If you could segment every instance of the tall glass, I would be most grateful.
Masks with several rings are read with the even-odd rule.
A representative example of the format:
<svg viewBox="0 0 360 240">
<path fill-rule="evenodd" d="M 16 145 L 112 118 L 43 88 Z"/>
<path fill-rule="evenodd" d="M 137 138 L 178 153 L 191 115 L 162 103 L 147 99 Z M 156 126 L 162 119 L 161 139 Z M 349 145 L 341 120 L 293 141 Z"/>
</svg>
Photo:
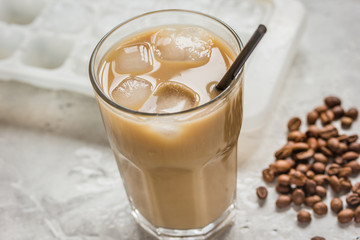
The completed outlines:
<svg viewBox="0 0 360 240">
<path fill-rule="evenodd" d="M 100 70 L 104 57 L 115 44 L 140 32 L 158 27 L 172 25 L 192 25 L 208 29 L 222 39 L 237 57 L 243 45 L 239 38 L 231 28 L 219 20 L 204 14 L 182 10 L 163 10 L 147 13 L 129 20 L 117 26 L 103 37 L 96 47 L 91 57 L 89 67 L 90 79 L 95 91 L 110 144 L 115 156 L 135 220 L 146 230 L 157 237 L 202 239 L 212 234 L 231 222 L 235 213 L 235 203 L 237 168 L 237 146 L 242 120 L 242 106 L 243 70 L 239 74 L 229 87 L 212 100 L 202 105 L 185 111 L 173 113 L 148 113 L 131 110 L 120 105 L 110 99 L 103 91 L 101 85 Z"/>
</svg>

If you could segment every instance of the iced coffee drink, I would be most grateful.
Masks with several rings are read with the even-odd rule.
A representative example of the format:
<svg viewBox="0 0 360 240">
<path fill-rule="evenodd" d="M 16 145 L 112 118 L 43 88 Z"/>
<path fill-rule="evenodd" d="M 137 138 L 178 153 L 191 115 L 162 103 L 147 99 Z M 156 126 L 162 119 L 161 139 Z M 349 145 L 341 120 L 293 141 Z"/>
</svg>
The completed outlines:
<svg viewBox="0 0 360 240">
<path fill-rule="evenodd" d="M 138 17 L 116 28 L 101 41 L 95 50 L 90 63 L 90 76 L 96 93 L 104 123 L 132 209 L 132 213 L 141 226 L 155 235 L 174 237 L 186 236 L 190 237 L 207 236 L 230 221 L 234 213 L 234 204 L 236 189 L 237 143 L 242 121 L 242 72 L 225 91 L 220 92 L 215 87 L 240 51 L 241 43 L 233 31 L 217 20 L 207 16 L 187 11 L 160 11 Z M 127 29 L 113 38 L 122 28 Z M 182 15 L 186 20 L 178 22 Z M 136 27 L 125 27 L 135 23 Z M 159 19 L 166 19 L 165 24 Z"/>
</svg>

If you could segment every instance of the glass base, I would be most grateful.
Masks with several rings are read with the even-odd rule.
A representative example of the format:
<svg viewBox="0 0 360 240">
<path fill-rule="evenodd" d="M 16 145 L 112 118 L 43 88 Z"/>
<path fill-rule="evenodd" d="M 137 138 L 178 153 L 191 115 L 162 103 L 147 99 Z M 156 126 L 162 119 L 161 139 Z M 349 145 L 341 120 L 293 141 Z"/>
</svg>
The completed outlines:
<svg viewBox="0 0 360 240">
<path fill-rule="evenodd" d="M 140 212 L 135 209 L 132 210 L 132 214 L 138 224 L 147 232 L 161 240 L 174 240 L 178 239 L 187 240 L 202 240 L 206 239 L 223 229 L 227 226 L 233 223 L 234 218 L 236 213 L 236 208 L 234 204 L 231 204 L 227 209 L 220 217 L 213 222 L 202 228 L 194 229 L 181 230 L 171 229 L 159 227 L 155 227 L 140 214 Z"/>
</svg>

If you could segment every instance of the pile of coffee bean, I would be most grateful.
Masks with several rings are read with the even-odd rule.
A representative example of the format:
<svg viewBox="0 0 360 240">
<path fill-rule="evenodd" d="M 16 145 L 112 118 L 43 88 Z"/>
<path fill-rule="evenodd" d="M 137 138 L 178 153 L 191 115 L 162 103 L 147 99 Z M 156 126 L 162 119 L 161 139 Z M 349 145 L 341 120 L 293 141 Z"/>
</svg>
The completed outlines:
<svg viewBox="0 0 360 240">
<path fill-rule="evenodd" d="M 305 132 L 299 131 L 302 123 L 301 118 L 295 117 L 290 119 L 287 126 L 288 130 L 287 143 L 275 153 L 275 162 L 269 165 L 269 167 L 263 170 L 262 175 L 264 180 L 269 183 L 276 181 L 276 191 L 280 194 L 276 202 L 276 208 L 286 208 L 292 203 L 299 206 L 307 206 L 312 208 L 314 213 L 319 216 L 326 215 L 328 211 L 328 206 L 322 201 L 326 196 L 329 189 L 333 191 L 337 197 L 331 200 L 330 209 L 337 214 L 338 221 L 341 223 L 347 223 L 353 220 L 357 223 L 360 223 L 360 182 L 354 184 L 351 180 L 351 177 L 356 177 L 360 172 L 360 165 L 358 161 L 360 150 L 360 145 L 357 134 L 342 134 L 332 123 L 339 119 L 343 129 L 349 129 L 358 116 L 358 110 L 355 108 L 351 108 L 346 111 L 342 108 L 340 98 L 333 96 L 329 96 L 324 99 L 324 105 L 319 106 L 307 114 L 307 129 Z M 307 223 L 311 222 L 311 213 L 305 209 L 298 212 L 297 218 L 298 222 Z M 264 187 L 258 187 L 257 194 L 259 199 L 266 199 L 268 190 Z M 343 202 L 339 197 L 346 194 L 346 209 Z"/>
</svg>

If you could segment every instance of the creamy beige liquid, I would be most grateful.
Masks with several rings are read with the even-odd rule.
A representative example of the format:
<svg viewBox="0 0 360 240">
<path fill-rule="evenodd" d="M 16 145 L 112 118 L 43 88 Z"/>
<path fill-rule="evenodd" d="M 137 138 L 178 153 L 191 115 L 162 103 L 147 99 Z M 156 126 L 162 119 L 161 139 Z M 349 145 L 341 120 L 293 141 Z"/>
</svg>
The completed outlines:
<svg viewBox="0 0 360 240">
<path fill-rule="evenodd" d="M 105 126 L 131 203 L 153 226 L 175 229 L 192 229 L 204 227 L 219 218 L 226 209 L 233 204 L 236 186 L 237 142 L 242 120 L 242 81 L 239 81 L 226 98 L 204 108 L 192 116 L 183 115 L 169 116 L 140 116 L 119 111 L 106 104 L 99 98 L 99 103 Z M 195 49 L 185 48 L 178 52 L 164 52 L 163 47 L 169 47 L 165 34 L 176 32 L 187 26 L 149 30 L 117 44 L 104 58 L 100 73 L 101 85 L 105 94 L 124 107 L 147 112 L 168 113 L 185 110 L 204 104 L 219 94 L 214 88 L 216 82 L 220 80 L 233 61 L 234 55 L 230 48 L 218 37 L 211 33 L 205 32 L 203 52 L 197 53 Z M 185 31 L 196 34 L 193 29 Z M 156 40 L 160 36 L 162 41 Z M 129 61 L 122 61 L 128 57 Z M 199 32 L 197 27 L 195 32 Z M 139 61 L 137 65 L 134 61 Z"/>
</svg>

